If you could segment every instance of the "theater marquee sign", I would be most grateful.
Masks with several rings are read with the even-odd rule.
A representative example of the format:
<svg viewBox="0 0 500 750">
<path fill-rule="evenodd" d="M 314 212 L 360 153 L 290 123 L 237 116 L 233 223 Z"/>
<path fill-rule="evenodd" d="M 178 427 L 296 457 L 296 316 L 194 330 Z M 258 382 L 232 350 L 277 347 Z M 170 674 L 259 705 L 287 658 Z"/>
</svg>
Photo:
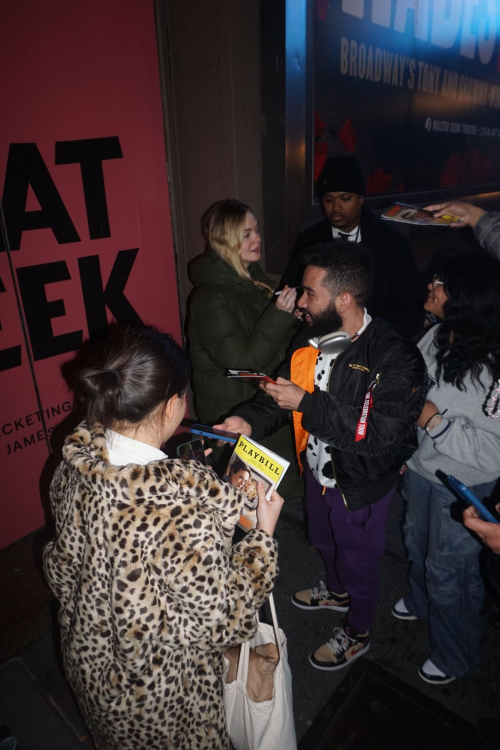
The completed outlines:
<svg viewBox="0 0 500 750">
<path fill-rule="evenodd" d="M 489 190 L 498 189 L 500 170 L 500 59 L 499 52 L 500 0 L 342 0 L 337 3 L 316 0 L 314 75 L 315 138 L 315 178 L 328 155 L 348 151 L 356 154 L 362 162 L 368 177 L 368 189 L 371 194 L 403 193 L 467 187 Z"/>
</svg>

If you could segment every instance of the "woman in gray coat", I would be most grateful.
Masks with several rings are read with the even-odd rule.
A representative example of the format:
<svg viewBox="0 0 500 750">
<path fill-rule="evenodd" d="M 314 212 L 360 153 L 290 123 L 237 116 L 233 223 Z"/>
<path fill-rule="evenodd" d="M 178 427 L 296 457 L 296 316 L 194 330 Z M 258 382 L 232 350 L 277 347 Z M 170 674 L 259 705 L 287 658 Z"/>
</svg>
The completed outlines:
<svg viewBox="0 0 500 750">
<path fill-rule="evenodd" d="M 393 606 L 393 616 L 406 621 L 424 617 L 429 619 L 431 648 L 429 658 L 419 670 L 420 678 L 431 684 L 446 684 L 474 668 L 480 641 L 480 615 L 483 599 L 483 584 L 479 569 L 480 542 L 463 525 L 461 516 L 464 506 L 446 484 L 446 476 L 451 474 L 464 484 L 481 500 L 489 497 L 500 474 L 500 419 L 495 419 L 495 389 L 500 378 L 500 263 L 492 257 L 473 255 L 451 257 L 441 276 L 429 285 L 429 297 L 426 307 L 443 320 L 423 337 L 418 345 L 427 364 L 430 390 L 419 423 L 419 448 L 409 461 L 404 480 L 403 493 L 408 503 L 404 534 L 411 564 L 409 575 L 410 592 Z"/>
</svg>

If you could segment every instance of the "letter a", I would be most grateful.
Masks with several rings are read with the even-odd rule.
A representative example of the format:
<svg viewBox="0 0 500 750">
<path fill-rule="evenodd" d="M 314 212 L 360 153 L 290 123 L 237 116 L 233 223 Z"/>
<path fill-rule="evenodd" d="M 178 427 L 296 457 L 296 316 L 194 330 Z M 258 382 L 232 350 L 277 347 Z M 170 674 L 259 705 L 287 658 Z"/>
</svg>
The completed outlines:
<svg viewBox="0 0 500 750">
<path fill-rule="evenodd" d="M 58 191 L 35 143 L 10 144 L 3 195 L 3 202 L 10 245 L 12 250 L 19 250 L 23 231 L 48 228 L 52 230 L 59 244 L 79 242 L 80 238 Z M 41 210 L 26 211 L 28 189 L 30 184 L 41 207 Z"/>
</svg>

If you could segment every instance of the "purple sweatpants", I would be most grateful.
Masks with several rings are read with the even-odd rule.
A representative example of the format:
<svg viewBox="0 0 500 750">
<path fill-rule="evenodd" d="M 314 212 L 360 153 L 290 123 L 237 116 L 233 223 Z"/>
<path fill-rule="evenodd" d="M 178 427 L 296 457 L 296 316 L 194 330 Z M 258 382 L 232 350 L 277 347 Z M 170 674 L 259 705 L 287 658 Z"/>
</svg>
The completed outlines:
<svg viewBox="0 0 500 750">
<path fill-rule="evenodd" d="M 306 499 L 308 519 L 309 540 L 319 551 L 325 564 L 328 588 L 337 593 L 348 592 L 351 602 L 347 621 L 358 633 L 365 633 L 371 627 L 376 611 L 379 590 L 378 573 L 379 562 L 385 548 L 385 525 L 390 502 L 394 488 L 384 497 L 368 507 L 355 511 L 350 511 L 346 508 L 341 493 L 338 489 L 327 488 L 323 495 L 323 487 L 317 482 L 309 468 L 306 468 Z"/>
</svg>

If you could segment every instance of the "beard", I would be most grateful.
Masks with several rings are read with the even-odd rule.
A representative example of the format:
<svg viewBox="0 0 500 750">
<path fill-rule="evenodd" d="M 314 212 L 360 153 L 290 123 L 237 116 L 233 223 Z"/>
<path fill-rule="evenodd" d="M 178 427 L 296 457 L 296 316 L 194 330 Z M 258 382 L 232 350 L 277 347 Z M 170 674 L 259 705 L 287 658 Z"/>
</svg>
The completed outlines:
<svg viewBox="0 0 500 750">
<path fill-rule="evenodd" d="M 316 338 L 340 330 L 343 324 L 343 321 L 336 309 L 334 303 L 333 303 L 320 313 L 313 316 L 309 311 L 308 314 L 313 320 L 309 323 L 304 321 L 304 329 L 308 338 Z"/>
</svg>

